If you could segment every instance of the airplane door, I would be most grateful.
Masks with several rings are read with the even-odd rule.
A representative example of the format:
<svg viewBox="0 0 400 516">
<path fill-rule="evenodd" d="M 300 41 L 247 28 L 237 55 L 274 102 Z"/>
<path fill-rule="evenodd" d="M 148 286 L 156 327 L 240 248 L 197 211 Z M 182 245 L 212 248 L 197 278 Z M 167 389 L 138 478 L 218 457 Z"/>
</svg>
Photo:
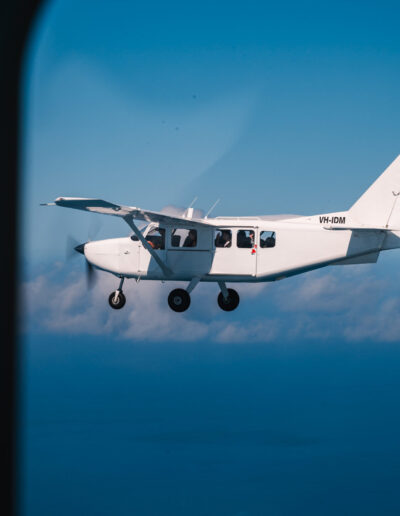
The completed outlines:
<svg viewBox="0 0 400 516">
<path fill-rule="evenodd" d="M 215 231 L 215 240 L 214 238 L 215 251 L 212 268 L 212 274 L 227 275 L 255 276 L 257 268 L 257 228 L 251 227 L 243 228 L 222 228 Z"/>
<path fill-rule="evenodd" d="M 210 272 L 212 260 L 212 229 L 206 228 L 199 229 L 181 228 L 171 228 L 168 238 L 167 253 L 167 266 L 178 276 L 185 278 L 189 277 L 202 276 Z"/>
<path fill-rule="evenodd" d="M 251 227 L 253 228 L 240 228 L 236 230 L 236 242 L 233 243 L 237 245 L 235 251 L 237 258 L 237 260 L 240 265 L 241 270 L 240 274 L 255 276 L 257 269 L 257 228 Z"/>
</svg>

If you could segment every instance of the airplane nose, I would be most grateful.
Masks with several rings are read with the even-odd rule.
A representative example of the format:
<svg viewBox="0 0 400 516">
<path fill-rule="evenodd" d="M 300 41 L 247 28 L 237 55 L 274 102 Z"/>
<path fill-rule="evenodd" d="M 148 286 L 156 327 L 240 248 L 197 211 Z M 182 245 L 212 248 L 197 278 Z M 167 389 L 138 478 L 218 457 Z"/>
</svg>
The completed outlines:
<svg viewBox="0 0 400 516">
<path fill-rule="evenodd" d="M 76 251 L 82 254 L 84 254 L 85 243 L 79 245 L 74 248 L 75 250 Z"/>
</svg>

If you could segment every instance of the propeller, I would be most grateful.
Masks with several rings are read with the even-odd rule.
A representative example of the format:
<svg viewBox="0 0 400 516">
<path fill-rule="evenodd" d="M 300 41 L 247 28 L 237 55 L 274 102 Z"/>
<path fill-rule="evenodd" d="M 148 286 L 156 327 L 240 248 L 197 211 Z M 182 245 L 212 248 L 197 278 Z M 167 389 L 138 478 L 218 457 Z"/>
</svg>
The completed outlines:
<svg viewBox="0 0 400 516">
<path fill-rule="evenodd" d="M 87 242 L 85 243 L 78 243 L 78 241 L 69 235 L 67 238 L 67 250 L 66 248 L 67 259 L 70 259 L 76 256 L 75 252 L 79 253 L 85 256 L 84 251 L 85 246 Z M 86 280 L 88 289 L 92 288 L 96 281 L 96 269 L 85 257 L 86 269 Z"/>
<path fill-rule="evenodd" d="M 93 287 L 95 283 L 97 278 L 96 271 L 95 267 L 87 260 L 86 261 L 86 276 L 87 286 L 89 289 Z"/>
<path fill-rule="evenodd" d="M 90 223 L 88 231 L 88 241 L 92 241 L 96 239 L 96 238 L 99 233 L 102 226 L 100 219 L 97 214 L 91 214 L 92 217 Z"/>
<path fill-rule="evenodd" d="M 76 256 L 75 252 L 80 245 L 78 241 L 70 235 L 67 236 L 66 245 L 66 259 L 69 260 L 74 257 Z"/>
<path fill-rule="evenodd" d="M 69 234 L 67 237 L 66 258 L 69 259 L 75 256 L 74 250 L 84 255 L 84 244 L 82 244 Z M 95 240 L 102 226 L 98 217 L 92 215 L 88 229 L 87 234 L 88 236 L 87 241 L 89 242 Z"/>
</svg>

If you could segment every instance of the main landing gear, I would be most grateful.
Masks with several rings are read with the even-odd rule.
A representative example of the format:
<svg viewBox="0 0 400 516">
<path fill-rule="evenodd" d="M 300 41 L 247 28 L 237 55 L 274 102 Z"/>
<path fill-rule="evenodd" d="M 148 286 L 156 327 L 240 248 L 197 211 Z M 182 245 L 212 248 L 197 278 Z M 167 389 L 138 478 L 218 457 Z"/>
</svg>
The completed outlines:
<svg viewBox="0 0 400 516">
<path fill-rule="evenodd" d="M 194 278 L 190 283 L 187 289 L 175 289 L 171 291 L 168 297 L 168 303 L 171 309 L 176 312 L 184 312 L 190 307 L 190 294 L 200 280 L 200 278 Z M 218 282 L 221 290 L 218 296 L 218 304 L 221 309 L 225 311 L 233 311 L 239 304 L 240 299 L 238 293 L 233 289 L 226 287 L 225 282 Z"/>
<path fill-rule="evenodd" d="M 178 288 L 171 291 L 168 297 L 168 304 L 173 311 L 180 313 L 185 311 L 189 308 L 191 300 L 189 295 L 199 282 L 201 278 L 195 277 L 189 284 L 186 290 Z M 226 287 L 225 282 L 218 282 L 221 291 L 220 292 L 217 299 L 219 307 L 223 310 L 228 312 L 236 309 L 239 304 L 239 294 L 233 289 Z M 121 276 L 119 286 L 117 290 L 111 293 L 108 300 L 112 309 L 121 309 L 126 303 L 126 298 L 122 290 L 123 285 L 125 278 Z"/>
<path fill-rule="evenodd" d="M 227 289 L 225 282 L 218 282 L 220 287 L 221 291 L 218 296 L 218 304 L 221 309 L 225 311 L 232 311 L 238 307 L 240 299 L 238 294 L 235 290 L 231 288 Z"/>
<path fill-rule="evenodd" d="M 169 294 L 168 299 L 168 303 L 171 309 L 176 312 L 182 312 L 188 309 L 190 305 L 190 294 L 186 290 L 182 289 L 175 289 Z"/>
<path fill-rule="evenodd" d="M 109 302 L 110 306 L 114 309 L 120 309 L 124 306 L 126 302 L 126 298 L 124 294 L 123 293 L 122 288 L 124 281 L 125 277 L 121 277 L 120 282 L 118 289 L 114 292 L 111 293 L 109 297 Z"/>
<path fill-rule="evenodd" d="M 229 295 L 225 298 L 222 293 L 222 292 L 219 293 L 218 298 L 218 304 L 221 309 L 225 311 L 232 311 L 238 307 L 239 303 L 239 296 L 237 292 L 233 289 L 228 288 L 230 289 L 227 289 Z"/>
</svg>

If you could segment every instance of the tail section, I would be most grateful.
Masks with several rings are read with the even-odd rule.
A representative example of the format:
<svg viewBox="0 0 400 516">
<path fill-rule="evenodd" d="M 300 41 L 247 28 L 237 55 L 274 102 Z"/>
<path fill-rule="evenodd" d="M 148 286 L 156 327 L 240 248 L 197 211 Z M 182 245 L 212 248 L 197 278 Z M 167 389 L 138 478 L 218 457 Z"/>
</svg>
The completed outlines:
<svg viewBox="0 0 400 516">
<path fill-rule="evenodd" d="M 374 227 L 387 227 L 394 224 L 394 220 L 400 224 L 400 203 L 397 204 L 398 197 L 400 197 L 400 154 L 348 211 L 352 219 L 363 225 Z"/>
</svg>

